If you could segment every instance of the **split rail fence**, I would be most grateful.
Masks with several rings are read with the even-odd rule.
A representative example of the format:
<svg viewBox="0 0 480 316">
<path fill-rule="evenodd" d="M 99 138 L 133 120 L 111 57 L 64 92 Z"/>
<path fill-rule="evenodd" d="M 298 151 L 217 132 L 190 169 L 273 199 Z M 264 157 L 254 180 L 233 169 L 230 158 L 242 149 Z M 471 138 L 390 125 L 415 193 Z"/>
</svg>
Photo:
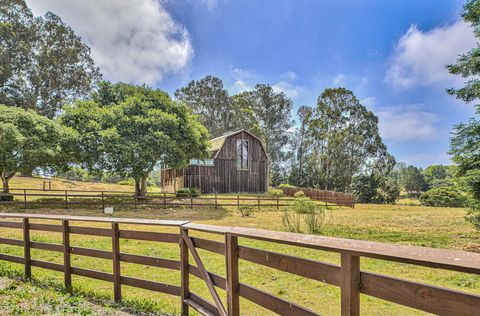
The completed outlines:
<svg viewBox="0 0 480 316">
<path fill-rule="evenodd" d="M 178 296 L 182 307 L 182 315 L 189 315 L 189 309 L 193 309 L 204 315 L 240 315 L 242 311 L 240 296 L 279 315 L 318 315 L 318 311 L 314 311 L 247 284 L 240 282 L 239 259 L 335 286 L 341 288 L 341 315 L 360 315 L 360 293 L 427 312 L 444 315 L 478 315 L 480 310 L 480 296 L 364 271 L 360 268 L 360 257 L 372 258 L 433 268 L 437 268 L 480 275 L 480 254 L 458 251 L 379 243 L 236 227 L 225 227 L 197 224 L 181 221 L 148 220 L 137 219 L 6 213 L 0 213 L 0 227 L 23 230 L 23 240 L 1 238 L 0 243 L 14 246 L 23 247 L 23 257 L 0 253 L 0 260 L 23 264 L 26 278 L 32 277 L 32 266 L 63 272 L 65 286 L 70 291 L 72 287 L 72 274 L 113 283 L 114 300 L 122 300 L 122 284 Z M 254 239 L 277 244 L 286 244 L 294 246 L 337 253 L 340 257 L 340 266 L 242 245 L 244 240 Z M 119 242 L 122 238 L 160 242 L 157 247 L 162 247 L 161 243 L 179 243 L 180 260 L 176 260 L 123 253 Z M 122 275 L 120 262 L 135 263 L 178 271 L 181 280 L 180 284 L 166 284 Z M 74 247 L 70 246 L 70 239 L 74 234 L 111 237 L 112 251 Z M 71 254 L 112 260 L 113 274 L 72 266 Z M 202 249 L 224 256 L 226 269 L 224 276 L 208 272 L 197 249 Z M 30 231 L 56 232 L 63 234 L 63 244 L 55 244 L 31 241 Z M 31 258 L 31 248 L 63 253 L 63 265 Z M 134 225 L 151 225 L 177 227 L 179 233 L 170 233 L 130 230 L 123 229 L 123 224 Z M 211 296 L 210 301 L 190 290 L 189 282 L 192 275 L 204 281 Z M 110 223 L 111 229 L 72 225 L 71 222 L 95 222 Z M 222 235 L 224 242 L 193 236 L 194 232 L 200 232 Z M 58 221 L 58 224 L 34 223 L 38 219 Z M 222 300 L 218 292 L 218 288 L 226 290 L 226 300 Z M 194 262 L 189 262 L 190 254 Z"/>
<path fill-rule="evenodd" d="M 104 191 L 60 190 L 22 189 L 11 189 L 9 193 L 0 193 L 0 205 L 14 205 L 26 209 L 32 206 L 62 206 L 66 209 L 75 207 L 75 205 L 88 206 L 97 206 L 103 210 L 106 206 L 113 206 L 118 205 L 136 208 L 140 206 L 153 206 L 161 208 L 174 207 L 189 207 L 212 206 L 216 209 L 225 206 L 233 206 L 250 205 L 255 207 L 259 210 L 266 207 L 279 209 L 281 207 L 293 205 L 294 198 L 286 197 L 281 198 L 267 195 L 240 195 L 240 194 L 204 196 L 178 196 L 172 193 L 152 193 L 142 196 L 136 196 L 134 192 Z M 343 201 L 339 199 L 337 204 L 333 199 L 323 201 L 319 199 L 315 199 L 325 205 L 346 205 Z M 2 201 L 2 196 L 9 196 L 13 197 L 13 201 Z"/>
</svg>

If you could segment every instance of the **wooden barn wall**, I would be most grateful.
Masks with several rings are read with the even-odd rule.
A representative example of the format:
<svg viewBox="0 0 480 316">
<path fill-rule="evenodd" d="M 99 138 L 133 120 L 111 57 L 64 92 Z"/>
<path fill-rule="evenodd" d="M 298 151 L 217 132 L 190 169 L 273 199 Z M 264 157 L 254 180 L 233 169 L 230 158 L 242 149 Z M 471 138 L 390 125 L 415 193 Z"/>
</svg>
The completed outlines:
<svg viewBox="0 0 480 316">
<path fill-rule="evenodd" d="M 186 168 L 184 175 L 184 187 L 195 187 L 201 189 L 202 193 L 218 193 L 241 192 L 257 193 L 266 192 L 268 188 L 268 160 L 260 142 L 255 138 L 246 133 L 242 132 L 226 139 L 224 145 L 218 154 L 214 162 L 214 166 L 197 166 L 193 165 Z M 249 143 L 249 149 L 248 154 L 249 166 L 249 170 L 238 170 L 236 164 L 236 143 L 238 139 L 246 139 Z"/>
</svg>

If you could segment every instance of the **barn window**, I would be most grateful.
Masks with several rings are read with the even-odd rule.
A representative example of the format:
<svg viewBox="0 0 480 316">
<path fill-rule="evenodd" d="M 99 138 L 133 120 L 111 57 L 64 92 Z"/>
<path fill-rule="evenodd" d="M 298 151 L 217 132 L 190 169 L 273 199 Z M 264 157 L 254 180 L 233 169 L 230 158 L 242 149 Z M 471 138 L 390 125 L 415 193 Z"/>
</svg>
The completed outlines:
<svg viewBox="0 0 480 316">
<path fill-rule="evenodd" d="M 199 164 L 199 160 L 197 159 L 191 159 L 190 162 L 191 165 L 198 165 Z"/>
<path fill-rule="evenodd" d="M 213 166 L 214 164 L 214 160 L 212 159 L 206 159 L 205 161 L 204 159 L 204 164 L 208 166 Z"/>
<path fill-rule="evenodd" d="M 237 140 L 237 169 L 247 169 L 249 168 L 248 161 L 248 141 L 246 140 Z"/>
</svg>

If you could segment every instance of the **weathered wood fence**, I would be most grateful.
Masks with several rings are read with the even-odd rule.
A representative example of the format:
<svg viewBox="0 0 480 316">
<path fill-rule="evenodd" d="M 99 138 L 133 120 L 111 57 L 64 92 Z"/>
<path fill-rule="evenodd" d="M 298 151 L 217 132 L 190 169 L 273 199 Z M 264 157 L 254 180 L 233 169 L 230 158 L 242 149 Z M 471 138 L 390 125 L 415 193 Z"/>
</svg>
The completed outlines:
<svg viewBox="0 0 480 316">
<path fill-rule="evenodd" d="M 475 274 L 480 275 L 480 254 L 457 251 L 371 242 L 235 227 L 223 227 L 178 221 L 149 220 L 116 218 L 0 213 L 0 227 L 23 229 L 23 240 L 0 238 L 0 243 L 23 247 L 23 257 L 0 254 L 0 260 L 23 264 L 26 278 L 31 277 L 31 266 L 64 272 L 65 287 L 70 291 L 72 287 L 72 274 L 113 283 L 114 299 L 122 300 L 122 285 L 130 286 L 179 296 L 182 307 L 182 315 L 188 315 L 190 307 L 204 315 L 240 315 L 242 308 L 239 299 L 241 297 L 280 315 L 319 315 L 314 311 L 239 281 L 239 259 L 340 287 L 341 291 L 341 315 L 360 315 L 360 293 L 424 311 L 444 315 L 480 315 L 480 296 L 377 274 L 361 270 L 360 258 L 364 257 Z M 338 253 L 341 260 L 340 266 L 241 245 L 238 239 L 251 239 L 312 249 Z M 180 243 L 180 260 L 175 260 L 123 253 L 119 242 L 120 238 L 154 241 L 161 243 Z M 120 266 L 121 261 L 180 271 L 181 283 L 176 285 L 123 276 Z M 112 251 L 74 247 L 70 245 L 71 236 L 76 234 L 111 237 Z M 71 266 L 71 254 L 112 260 L 113 274 Z M 206 270 L 198 249 L 202 249 L 224 256 L 226 265 L 224 277 Z M 63 244 L 56 244 L 30 241 L 30 231 L 57 232 L 63 234 Z M 31 248 L 63 253 L 64 263 L 60 264 L 34 259 L 30 256 Z M 178 227 L 178 233 L 169 233 L 129 230 L 122 229 L 123 224 L 134 225 L 153 225 Z M 191 275 L 204 281 L 213 300 L 208 300 L 191 291 L 188 284 Z M 111 229 L 75 226 L 70 222 L 99 222 L 111 224 Z M 195 231 L 223 235 L 224 242 L 192 236 Z M 33 222 L 38 219 L 55 220 L 59 224 L 43 224 Z M 226 305 L 219 296 L 217 288 L 226 289 Z M 195 262 L 189 263 L 189 253 Z"/>
<path fill-rule="evenodd" d="M 355 199 L 354 195 L 347 193 L 315 189 L 311 188 L 293 187 L 279 187 L 283 191 L 286 196 L 293 196 L 299 191 L 304 191 L 305 195 L 311 198 L 311 199 L 318 200 L 343 206 L 354 207 Z"/>
<path fill-rule="evenodd" d="M 149 206 L 162 208 L 173 207 L 191 207 L 210 206 L 216 208 L 224 206 L 230 206 L 253 205 L 259 210 L 266 207 L 279 209 L 281 207 L 293 205 L 294 198 L 282 198 L 264 195 L 226 195 L 196 196 L 178 196 L 172 193 L 152 193 L 142 196 L 137 196 L 132 192 L 106 191 L 59 190 L 23 189 L 11 189 L 11 193 L 0 193 L 0 197 L 5 196 L 11 196 L 15 199 L 12 201 L 0 201 L 0 205 L 13 205 L 27 209 L 31 206 L 62 206 L 66 209 L 78 206 L 95 206 L 103 210 L 106 206 L 113 206 L 118 205 L 136 208 L 140 206 Z M 326 205 L 344 205 L 340 199 L 337 203 L 331 201 L 321 201 Z"/>
</svg>

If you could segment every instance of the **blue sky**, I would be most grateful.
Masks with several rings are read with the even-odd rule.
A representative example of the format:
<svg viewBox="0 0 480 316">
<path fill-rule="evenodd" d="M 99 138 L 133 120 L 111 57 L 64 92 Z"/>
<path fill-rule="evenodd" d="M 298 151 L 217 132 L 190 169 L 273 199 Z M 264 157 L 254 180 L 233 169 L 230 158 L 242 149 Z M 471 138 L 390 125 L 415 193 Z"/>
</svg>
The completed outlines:
<svg viewBox="0 0 480 316">
<path fill-rule="evenodd" d="M 459 15 L 464 1 L 431 0 L 413 1 L 317 1 L 310 0 L 274 1 L 192 0 L 187 1 L 121 0 L 113 2 L 105 0 L 64 1 L 54 0 L 29 0 L 29 4 L 37 15 L 50 9 L 63 17 L 90 45 L 95 59 L 108 79 L 140 83 L 147 82 L 156 87 L 172 92 L 192 79 L 198 79 L 209 74 L 223 78 L 226 87 L 232 94 L 250 89 L 257 83 L 268 83 L 291 97 L 297 109 L 300 105 L 315 105 L 317 96 L 326 88 L 340 86 L 351 89 L 362 102 L 379 116 L 381 133 L 390 151 L 398 160 L 425 167 L 432 163 L 449 163 L 448 151 L 449 135 L 453 125 L 472 116 L 473 106 L 463 104 L 445 93 L 445 88 L 461 85 L 462 79 L 451 77 L 444 69 L 445 64 L 454 62 L 458 53 L 466 51 L 476 43 L 471 31 L 460 19 Z"/>
</svg>

